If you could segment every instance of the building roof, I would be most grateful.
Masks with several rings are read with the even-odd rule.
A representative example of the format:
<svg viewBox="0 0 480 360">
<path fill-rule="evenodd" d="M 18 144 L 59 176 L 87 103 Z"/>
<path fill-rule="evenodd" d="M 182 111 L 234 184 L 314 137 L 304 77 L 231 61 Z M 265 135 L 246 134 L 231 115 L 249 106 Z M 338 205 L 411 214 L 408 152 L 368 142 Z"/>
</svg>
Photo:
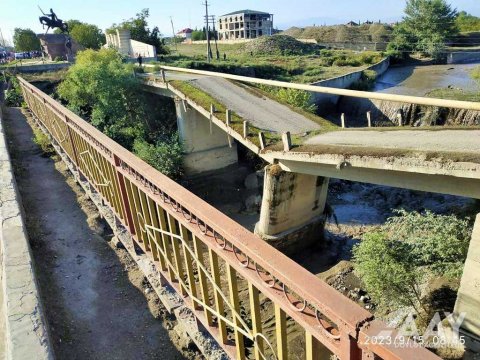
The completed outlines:
<svg viewBox="0 0 480 360">
<path fill-rule="evenodd" d="M 188 33 L 192 33 L 193 31 L 193 30 L 189 28 L 185 28 L 185 29 L 180 30 L 182 31 L 177 32 L 177 34 Z"/>
<path fill-rule="evenodd" d="M 270 15 L 270 13 L 258 11 L 247 9 L 245 10 L 241 10 L 229 13 L 220 16 L 228 16 L 238 14 L 249 14 L 266 15 Z"/>
</svg>

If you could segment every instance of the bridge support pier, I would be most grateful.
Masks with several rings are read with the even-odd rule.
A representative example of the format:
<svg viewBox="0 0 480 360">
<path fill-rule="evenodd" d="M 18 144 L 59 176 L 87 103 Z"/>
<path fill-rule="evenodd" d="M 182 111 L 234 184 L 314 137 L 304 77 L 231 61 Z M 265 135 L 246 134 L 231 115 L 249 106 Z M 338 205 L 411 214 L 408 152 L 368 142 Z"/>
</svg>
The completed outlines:
<svg viewBox="0 0 480 360">
<path fill-rule="evenodd" d="M 466 338 L 466 346 L 473 351 L 480 351 L 480 213 L 476 218 L 468 253 L 463 272 L 460 287 L 458 291 L 454 312 L 457 317 L 464 313 L 465 318 L 461 327 L 461 332 Z"/>
<path fill-rule="evenodd" d="M 220 169 L 238 162 L 237 150 L 235 142 L 230 148 L 226 133 L 221 130 L 196 110 L 187 106 L 181 99 L 175 97 L 175 103 L 178 129 L 180 138 L 183 142 L 186 153 L 184 157 L 184 168 L 187 175 L 193 175 L 212 170 Z"/>
<path fill-rule="evenodd" d="M 323 237 L 323 233 L 325 222 L 324 212 L 327 194 L 329 179 L 310 175 L 282 171 L 279 165 L 269 165 L 265 169 L 264 189 L 259 222 L 256 224 L 255 233 L 280 250 L 287 253 L 293 253 L 319 242 Z"/>
</svg>

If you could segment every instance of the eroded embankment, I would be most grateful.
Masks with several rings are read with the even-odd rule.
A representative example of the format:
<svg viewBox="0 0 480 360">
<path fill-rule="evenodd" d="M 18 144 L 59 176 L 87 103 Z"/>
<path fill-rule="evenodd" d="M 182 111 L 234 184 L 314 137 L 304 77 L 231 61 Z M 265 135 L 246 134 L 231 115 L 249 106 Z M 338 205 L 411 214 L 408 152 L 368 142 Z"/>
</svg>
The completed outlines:
<svg viewBox="0 0 480 360">
<path fill-rule="evenodd" d="M 398 125 L 401 120 L 402 125 L 421 126 L 446 125 L 453 126 L 476 126 L 480 125 L 480 112 L 477 111 L 426 106 L 422 106 L 414 104 L 406 104 L 388 101 L 383 101 L 349 98 L 344 97 L 339 101 L 338 108 L 339 113 L 345 113 L 348 118 L 348 125 L 358 127 L 366 125 L 366 112 L 371 110 L 372 122 L 374 126 L 391 126 Z"/>
</svg>

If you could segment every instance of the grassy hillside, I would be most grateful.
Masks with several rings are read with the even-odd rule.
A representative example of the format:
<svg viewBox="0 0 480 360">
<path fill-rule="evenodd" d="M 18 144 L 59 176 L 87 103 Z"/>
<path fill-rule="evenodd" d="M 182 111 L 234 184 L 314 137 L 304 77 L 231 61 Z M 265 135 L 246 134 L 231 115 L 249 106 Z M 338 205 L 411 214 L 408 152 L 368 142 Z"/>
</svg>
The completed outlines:
<svg viewBox="0 0 480 360">
<path fill-rule="evenodd" d="M 379 42 L 388 41 L 393 30 L 389 25 L 378 24 L 366 24 L 351 27 L 343 25 L 327 26 L 314 26 L 302 28 L 293 27 L 283 32 L 282 34 L 291 36 L 298 39 L 315 39 L 319 43 L 346 42 Z"/>
<path fill-rule="evenodd" d="M 345 50 L 338 51 L 322 49 L 315 45 L 305 44 L 287 36 L 276 35 L 271 37 L 263 37 L 247 43 L 231 45 L 219 45 L 220 60 L 214 60 L 210 64 L 205 61 L 206 55 L 206 44 L 179 44 L 177 54 L 162 57 L 160 63 L 174 66 L 232 73 L 270 79 L 305 83 L 309 83 L 341 75 L 364 68 L 381 60 L 381 53 L 375 52 L 356 52 Z M 223 61 L 223 54 L 226 54 L 227 59 Z M 215 58 L 215 47 L 213 53 Z"/>
</svg>

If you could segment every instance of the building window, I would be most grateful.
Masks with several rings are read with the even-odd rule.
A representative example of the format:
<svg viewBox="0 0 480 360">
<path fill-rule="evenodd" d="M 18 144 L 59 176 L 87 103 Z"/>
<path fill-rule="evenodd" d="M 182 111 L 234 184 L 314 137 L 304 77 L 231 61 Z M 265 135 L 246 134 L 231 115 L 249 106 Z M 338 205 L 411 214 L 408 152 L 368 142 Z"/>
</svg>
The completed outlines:
<svg viewBox="0 0 480 360">
<path fill-rule="evenodd" d="M 262 21 L 259 21 L 258 24 L 259 27 L 262 27 Z"/>
</svg>

